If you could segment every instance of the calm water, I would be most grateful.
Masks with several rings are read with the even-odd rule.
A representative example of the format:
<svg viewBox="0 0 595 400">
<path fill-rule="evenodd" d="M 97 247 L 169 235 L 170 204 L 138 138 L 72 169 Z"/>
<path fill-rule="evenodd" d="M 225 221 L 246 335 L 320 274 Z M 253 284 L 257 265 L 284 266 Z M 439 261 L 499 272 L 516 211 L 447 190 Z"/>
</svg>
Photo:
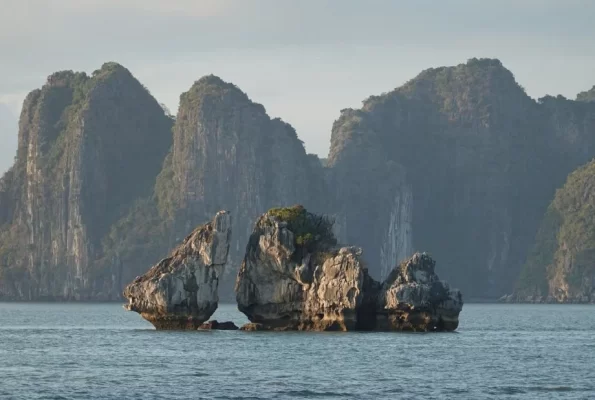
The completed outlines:
<svg viewBox="0 0 595 400">
<path fill-rule="evenodd" d="M 382 398 L 467 399 L 595 399 L 595 306 L 470 304 L 464 307 L 458 333 L 430 334 L 366 333 L 169 332 L 157 332 L 137 314 L 124 311 L 119 304 L 42 304 L 0 303 L 0 399 L 217 399 L 248 398 L 261 399 L 329 398 L 376 399 Z M 222 305 L 215 316 L 220 320 L 234 320 L 238 325 L 246 321 L 233 305 Z"/>
</svg>

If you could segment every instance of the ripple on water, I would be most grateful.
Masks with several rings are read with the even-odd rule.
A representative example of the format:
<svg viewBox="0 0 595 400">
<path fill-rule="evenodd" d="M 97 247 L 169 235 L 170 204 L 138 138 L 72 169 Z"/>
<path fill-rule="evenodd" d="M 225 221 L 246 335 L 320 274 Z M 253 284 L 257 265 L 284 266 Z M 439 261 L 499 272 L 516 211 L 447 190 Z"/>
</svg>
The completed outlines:
<svg viewBox="0 0 595 400">
<path fill-rule="evenodd" d="M 278 391 L 276 394 L 280 396 L 287 395 L 285 396 L 300 398 L 306 398 L 329 397 L 342 397 L 349 396 L 349 393 L 328 391 L 320 392 L 307 389 L 300 390 L 296 390 Z"/>
<path fill-rule="evenodd" d="M 215 332 L 158 332 L 136 314 L 123 312 L 119 304 L 70 305 L 52 304 L 0 304 L 0 399 L 186 399 L 190 398 L 245 399 L 341 398 L 362 399 L 404 398 L 469 399 L 595 399 L 595 366 L 592 359 L 595 337 L 595 307 L 567 306 L 465 305 L 457 334 L 421 334 L 348 333 L 344 334 Z M 231 320 L 240 325 L 245 321 L 233 306 L 220 306 L 216 319 Z"/>
</svg>

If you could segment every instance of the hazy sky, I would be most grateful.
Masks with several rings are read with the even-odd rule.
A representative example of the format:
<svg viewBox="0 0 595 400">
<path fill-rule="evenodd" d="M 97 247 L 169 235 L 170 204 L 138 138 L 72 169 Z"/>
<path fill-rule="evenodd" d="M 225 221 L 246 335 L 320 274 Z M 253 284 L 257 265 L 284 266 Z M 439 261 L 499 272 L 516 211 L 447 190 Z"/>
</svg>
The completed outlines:
<svg viewBox="0 0 595 400">
<path fill-rule="evenodd" d="M 27 92 L 42 85 L 47 75 L 57 70 L 70 69 L 91 72 L 106 61 L 116 61 L 127 67 L 162 102 L 175 112 L 180 94 L 202 75 L 213 73 L 236 84 L 254 100 L 263 104 L 271 116 L 283 118 L 294 126 L 309 151 L 326 156 L 332 123 L 344 107 L 359 107 L 363 98 L 391 90 L 429 67 L 458 64 L 472 57 L 498 57 L 534 98 L 549 94 L 562 94 L 571 98 L 595 84 L 595 0 L 422 0 L 410 1 L 388 0 L 33 0 L 0 0 L 0 102 L 7 104 L 16 115 Z M 0 133 L 0 149 L 11 145 Z"/>
</svg>

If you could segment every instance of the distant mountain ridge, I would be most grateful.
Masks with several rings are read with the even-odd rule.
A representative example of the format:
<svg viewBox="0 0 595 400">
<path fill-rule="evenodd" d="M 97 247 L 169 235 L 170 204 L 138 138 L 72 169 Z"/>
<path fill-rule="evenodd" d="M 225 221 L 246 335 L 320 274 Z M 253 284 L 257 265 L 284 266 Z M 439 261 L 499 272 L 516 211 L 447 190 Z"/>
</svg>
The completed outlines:
<svg viewBox="0 0 595 400">
<path fill-rule="evenodd" d="M 579 94 L 577 101 L 548 96 L 538 101 L 531 99 L 498 59 L 472 59 L 462 65 L 429 69 L 393 91 L 366 99 L 361 109 L 343 109 L 333 126 L 328 160 L 307 154 L 293 127 L 281 120 L 270 118 L 262 105 L 253 102 L 238 87 L 212 75 L 201 78 L 181 97 L 177 116 L 173 119 L 125 67 L 109 62 L 90 76 L 69 71 L 52 74 L 43 88 L 32 92 L 23 105 L 16 162 L 0 181 L 0 298 L 25 300 L 58 299 L 116 300 L 125 284 L 154 264 L 198 225 L 223 208 L 232 213 L 231 265 L 221 285 L 223 297 L 229 298 L 237 269 L 256 218 L 269 208 L 300 204 L 315 212 L 330 214 L 335 220 L 335 232 L 341 243 L 361 246 L 371 274 L 379 278 L 416 251 L 427 251 L 441 261 L 439 274 L 469 297 L 495 298 L 512 291 L 555 190 L 562 186 L 569 173 L 595 156 L 595 115 L 588 95 Z"/>
</svg>

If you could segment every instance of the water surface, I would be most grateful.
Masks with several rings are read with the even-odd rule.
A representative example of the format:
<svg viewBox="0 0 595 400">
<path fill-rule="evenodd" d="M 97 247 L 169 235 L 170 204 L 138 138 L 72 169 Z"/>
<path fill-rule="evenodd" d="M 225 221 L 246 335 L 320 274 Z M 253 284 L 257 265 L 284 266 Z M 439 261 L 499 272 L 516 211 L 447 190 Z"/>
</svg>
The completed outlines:
<svg viewBox="0 0 595 400">
<path fill-rule="evenodd" d="M 126 312 L 119 304 L 29 303 L 0 303 L 0 399 L 293 399 L 300 398 L 331 399 L 595 399 L 595 306 L 563 305 L 518 305 L 472 304 L 464 306 L 458 332 L 421 334 L 393 333 L 373 333 L 241 332 L 234 331 L 192 332 L 156 331 L 136 313 Z M 221 305 L 214 318 L 233 321 L 239 325 L 247 321 L 234 305 Z"/>
</svg>

